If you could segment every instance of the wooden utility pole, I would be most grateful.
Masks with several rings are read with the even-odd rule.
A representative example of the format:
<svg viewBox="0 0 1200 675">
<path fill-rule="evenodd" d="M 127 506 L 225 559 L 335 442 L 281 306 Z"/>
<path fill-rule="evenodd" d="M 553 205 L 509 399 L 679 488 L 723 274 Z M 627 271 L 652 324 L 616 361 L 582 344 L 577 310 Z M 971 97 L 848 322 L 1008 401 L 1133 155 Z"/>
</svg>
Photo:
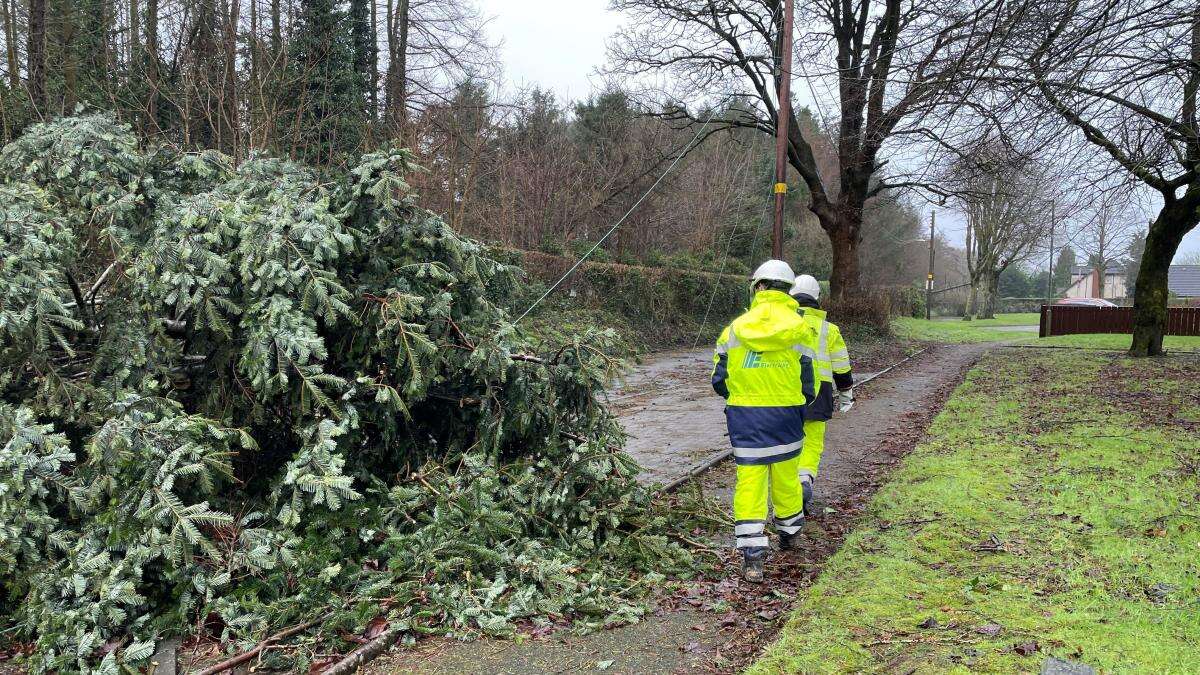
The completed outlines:
<svg viewBox="0 0 1200 675">
<path fill-rule="evenodd" d="M 925 306 L 925 317 L 927 321 L 931 318 L 931 304 L 934 282 L 934 270 L 935 250 L 934 246 L 935 226 L 935 212 L 931 210 L 930 219 L 929 248 L 928 253 L 928 269 L 926 283 Z"/>
<path fill-rule="evenodd" d="M 780 37 L 781 43 L 780 54 L 776 128 L 776 180 L 773 190 L 775 199 L 772 238 L 772 258 L 783 259 L 783 223 L 785 199 L 787 190 L 786 178 L 788 147 L 788 125 L 791 113 L 790 92 L 792 49 L 793 9 L 793 0 L 783 0 L 783 20 Z"/>
</svg>

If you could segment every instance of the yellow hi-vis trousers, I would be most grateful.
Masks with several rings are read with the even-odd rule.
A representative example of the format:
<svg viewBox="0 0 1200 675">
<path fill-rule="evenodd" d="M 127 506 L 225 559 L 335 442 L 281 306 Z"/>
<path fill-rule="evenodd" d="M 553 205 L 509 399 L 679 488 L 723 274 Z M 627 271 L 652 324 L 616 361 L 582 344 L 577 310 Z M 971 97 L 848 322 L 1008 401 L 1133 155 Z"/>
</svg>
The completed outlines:
<svg viewBox="0 0 1200 675">
<path fill-rule="evenodd" d="M 801 453 L 798 457 L 798 472 L 800 476 L 807 476 L 811 479 L 815 479 L 818 473 L 819 466 L 824 449 L 826 422 L 817 420 L 804 421 L 804 439 Z"/>
<path fill-rule="evenodd" d="M 773 505 L 775 527 L 781 534 L 797 534 L 803 525 L 803 500 L 798 471 L 798 456 L 790 459 L 769 464 L 737 466 L 733 502 L 737 548 L 746 553 L 753 554 L 766 551 L 770 545 L 764 529 L 768 514 L 768 500 Z"/>
</svg>

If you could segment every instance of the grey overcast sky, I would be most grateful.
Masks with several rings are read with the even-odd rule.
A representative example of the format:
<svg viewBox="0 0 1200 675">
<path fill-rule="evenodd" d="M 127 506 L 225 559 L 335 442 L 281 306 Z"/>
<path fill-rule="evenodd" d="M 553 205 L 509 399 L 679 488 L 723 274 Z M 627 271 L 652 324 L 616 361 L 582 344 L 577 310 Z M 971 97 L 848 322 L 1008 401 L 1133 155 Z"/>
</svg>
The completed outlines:
<svg viewBox="0 0 1200 675">
<path fill-rule="evenodd" d="M 584 98 L 602 83 L 594 73 L 605 61 L 605 41 L 621 24 L 621 14 L 608 10 L 608 0 L 477 0 L 485 15 L 490 17 L 489 34 L 503 41 L 502 50 L 506 82 L 514 88 L 536 84 L 553 90 L 563 100 Z"/>
<path fill-rule="evenodd" d="M 608 10 L 608 0 L 476 0 L 486 16 L 491 18 L 488 27 L 490 36 L 501 41 L 505 81 L 509 87 L 519 88 L 535 84 L 552 90 L 564 101 L 584 98 L 603 84 L 595 72 L 606 61 L 605 40 L 623 24 L 622 14 Z M 961 215 L 949 210 L 939 209 L 939 220 L 946 225 L 946 236 L 960 245 L 964 235 Z M 1179 256 L 1200 252 L 1200 227 L 1185 238 L 1179 250 Z M 810 104 L 805 87 L 795 87 L 796 105 Z"/>
</svg>

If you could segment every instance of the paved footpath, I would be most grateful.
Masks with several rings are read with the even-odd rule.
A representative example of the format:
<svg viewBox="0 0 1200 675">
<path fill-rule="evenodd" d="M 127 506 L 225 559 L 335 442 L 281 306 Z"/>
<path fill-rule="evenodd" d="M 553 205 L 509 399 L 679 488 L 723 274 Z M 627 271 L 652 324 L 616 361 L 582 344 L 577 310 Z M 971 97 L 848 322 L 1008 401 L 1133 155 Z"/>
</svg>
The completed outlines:
<svg viewBox="0 0 1200 675">
<path fill-rule="evenodd" d="M 565 631 L 535 641 L 483 640 L 472 642 L 430 641 L 411 651 L 392 653 L 367 666 L 365 673 L 417 672 L 456 675 L 475 673 L 678 672 L 724 672 L 728 667 L 714 666 L 714 660 L 748 638 L 738 628 L 721 626 L 712 614 L 685 608 L 654 613 L 640 623 L 581 636 Z M 873 492 L 879 466 L 898 460 L 888 454 L 903 436 L 902 445 L 911 445 L 921 436 L 939 399 L 992 344 L 938 345 L 865 385 L 859 392 L 855 409 L 830 423 L 817 495 L 834 513 L 806 528 L 805 536 L 818 545 L 832 527 L 843 534 Z M 645 468 L 644 481 L 661 484 L 686 473 L 693 466 L 727 447 L 722 400 L 710 390 L 709 350 L 665 353 L 646 358 L 609 397 L 629 435 L 627 449 Z M 840 544 L 840 535 L 821 550 L 785 570 L 771 563 L 768 588 L 782 597 L 796 597 L 818 572 L 823 560 Z M 707 494 L 728 499 L 733 479 L 732 464 L 727 461 L 700 479 Z M 751 639 L 761 648 L 778 622 L 786 619 L 785 611 Z M 794 574 L 798 568 L 808 569 L 807 575 Z"/>
<path fill-rule="evenodd" d="M 628 436 L 625 449 L 644 469 L 641 479 L 648 484 L 669 482 L 728 447 L 722 399 L 713 392 L 709 383 L 711 349 L 660 353 L 647 358 L 610 395 L 610 400 Z M 903 364 L 899 369 L 864 385 L 856 392 L 858 400 L 850 414 L 837 416 L 828 426 L 821 482 L 830 493 L 838 493 L 838 486 L 851 479 L 855 466 L 862 461 L 864 454 L 881 443 L 906 412 L 923 407 L 923 394 L 937 391 L 948 377 L 954 377 L 988 348 L 984 345 L 939 345 Z M 859 379 L 870 376 L 870 372 L 855 372 Z"/>
</svg>

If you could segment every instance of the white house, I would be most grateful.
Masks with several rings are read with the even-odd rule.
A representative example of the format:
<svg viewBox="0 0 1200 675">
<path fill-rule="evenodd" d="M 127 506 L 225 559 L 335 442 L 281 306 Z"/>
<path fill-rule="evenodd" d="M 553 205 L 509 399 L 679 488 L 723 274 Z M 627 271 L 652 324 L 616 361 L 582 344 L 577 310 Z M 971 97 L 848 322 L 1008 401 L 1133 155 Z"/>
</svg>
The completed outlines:
<svg viewBox="0 0 1200 675">
<path fill-rule="evenodd" d="M 1105 271 L 1103 283 L 1097 270 L 1090 267 L 1077 266 L 1072 268 L 1072 283 L 1065 292 L 1063 298 L 1100 298 L 1113 300 L 1127 297 L 1126 275 L 1123 268 L 1110 268 Z"/>
<path fill-rule="evenodd" d="M 1101 298 L 1111 300 L 1119 300 L 1129 297 L 1124 268 L 1106 270 L 1104 282 L 1102 287 L 1097 271 L 1089 267 L 1076 266 L 1072 268 L 1072 284 L 1064 293 L 1063 298 Z M 1200 298 L 1200 265 L 1170 265 L 1168 273 L 1168 289 L 1171 294 L 1182 299 Z"/>
</svg>

